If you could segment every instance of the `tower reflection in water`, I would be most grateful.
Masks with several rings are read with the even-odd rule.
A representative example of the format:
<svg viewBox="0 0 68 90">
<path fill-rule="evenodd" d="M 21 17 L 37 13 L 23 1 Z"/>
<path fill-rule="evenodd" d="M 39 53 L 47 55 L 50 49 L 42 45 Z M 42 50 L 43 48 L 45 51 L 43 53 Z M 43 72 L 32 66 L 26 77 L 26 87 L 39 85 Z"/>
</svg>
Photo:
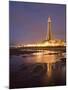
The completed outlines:
<svg viewBox="0 0 68 90">
<path fill-rule="evenodd" d="M 46 63 L 47 65 L 47 75 L 49 79 L 51 77 L 53 68 L 55 68 L 55 63 L 60 62 L 62 58 L 66 58 L 65 57 L 65 53 L 58 52 L 54 51 L 50 51 L 46 50 L 47 51 L 42 51 L 37 53 L 33 53 L 35 59 L 34 59 L 36 63 Z M 65 59 L 63 59 L 63 60 L 64 60 Z M 44 66 L 43 67 L 44 69 Z"/>
<path fill-rule="evenodd" d="M 10 64 L 11 70 L 11 75 L 10 79 L 11 77 L 10 81 L 11 87 L 15 88 L 16 87 L 30 87 L 35 86 L 33 87 L 40 86 L 49 86 L 62 85 L 66 85 L 66 56 L 64 52 L 56 51 L 50 51 L 44 50 L 46 51 L 39 51 L 34 53 L 26 54 L 22 55 L 24 54 L 22 54 L 18 56 L 12 56 L 11 59 L 11 66 Z"/>
</svg>

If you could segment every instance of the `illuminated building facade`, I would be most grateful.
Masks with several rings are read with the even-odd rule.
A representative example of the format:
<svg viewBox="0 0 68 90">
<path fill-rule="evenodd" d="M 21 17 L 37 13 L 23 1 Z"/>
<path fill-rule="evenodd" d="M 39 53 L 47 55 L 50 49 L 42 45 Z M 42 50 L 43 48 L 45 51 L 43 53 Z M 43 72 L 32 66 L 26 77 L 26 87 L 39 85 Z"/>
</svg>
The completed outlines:
<svg viewBox="0 0 68 90">
<path fill-rule="evenodd" d="M 65 46 L 65 42 L 62 40 L 58 39 L 54 39 L 52 33 L 52 20 L 50 16 L 48 18 L 47 31 L 46 40 L 45 40 L 40 43 L 32 44 L 22 45 L 18 45 L 18 47 L 22 46 L 23 47 L 41 47 L 54 46 L 54 47 L 57 46 Z"/>
</svg>

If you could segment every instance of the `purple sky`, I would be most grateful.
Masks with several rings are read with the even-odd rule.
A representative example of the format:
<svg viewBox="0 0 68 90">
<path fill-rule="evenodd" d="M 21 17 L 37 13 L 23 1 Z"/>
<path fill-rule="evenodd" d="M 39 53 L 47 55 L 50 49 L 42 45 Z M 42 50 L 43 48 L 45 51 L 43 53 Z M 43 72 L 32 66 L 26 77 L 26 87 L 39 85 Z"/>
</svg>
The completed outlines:
<svg viewBox="0 0 68 90">
<path fill-rule="evenodd" d="M 56 38 L 65 40 L 66 23 L 66 6 L 64 5 L 53 4 L 49 4 L 43 3 L 45 4 L 37 3 L 32 3 L 22 2 L 10 1 L 9 4 L 9 20 L 10 18 L 9 23 L 10 38 L 10 42 L 11 44 L 22 43 L 26 44 L 29 43 L 33 43 L 41 41 L 46 39 L 47 29 L 47 24 L 48 16 L 51 16 L 52 20 L 52 27 L 53 37 Z"/>
</svg>

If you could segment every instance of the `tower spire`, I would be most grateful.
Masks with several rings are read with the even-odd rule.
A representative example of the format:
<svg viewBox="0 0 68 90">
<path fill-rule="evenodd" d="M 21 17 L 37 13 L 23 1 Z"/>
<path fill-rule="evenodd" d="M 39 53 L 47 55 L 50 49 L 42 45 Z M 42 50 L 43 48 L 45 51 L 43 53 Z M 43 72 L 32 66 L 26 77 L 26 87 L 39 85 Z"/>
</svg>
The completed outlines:
<svg viewBox="0 0 68 90">
<path fill-rule="evenodd" d="M 52 23 L 50 15 L 48 18 L 47 30 L 47 35 L 46 40 L 51 40 L 52 38 L 52 31 L 51 33 L 52 26 L 51 25 Z"/>
</svg>

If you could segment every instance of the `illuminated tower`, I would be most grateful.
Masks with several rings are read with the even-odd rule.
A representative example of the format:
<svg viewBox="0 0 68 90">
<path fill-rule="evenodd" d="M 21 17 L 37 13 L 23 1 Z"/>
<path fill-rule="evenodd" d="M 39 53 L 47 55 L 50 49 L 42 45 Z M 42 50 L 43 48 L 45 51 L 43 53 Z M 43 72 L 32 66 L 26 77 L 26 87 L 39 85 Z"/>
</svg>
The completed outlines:
<svg viewBox="0 0 68 90">
<path fill-rule="evenodd" d="M 47 35 L 46 40 L 49 40 L 47 41 L 52 40 L 52 30 L 51 32 L 52 24 L 51 26 L 52 23 L 50 15 L 48 18 L 47 30 Z"/>
</svg>

